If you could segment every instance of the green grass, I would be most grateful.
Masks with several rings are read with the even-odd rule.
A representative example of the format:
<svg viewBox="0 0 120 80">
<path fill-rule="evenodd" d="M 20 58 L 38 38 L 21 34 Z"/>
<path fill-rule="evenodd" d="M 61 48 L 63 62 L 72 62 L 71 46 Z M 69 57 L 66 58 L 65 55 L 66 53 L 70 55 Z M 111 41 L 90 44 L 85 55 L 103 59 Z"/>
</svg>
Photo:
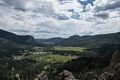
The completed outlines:
<svg viewBox="0 0 120 80">
<path fill-rule="evenodd" d="M 40 62 L 40 66 L 41 64 L 46 71 L 48 68 L 51 68 L 51 65 L 54 64 L 64 63 L 68 61 L 72 60 L 72 57 L 68 56 L 64 56 L 55 54 L 31 54 L 31 55 L 24 57 L 24 58 L 36 60 L 39 64 Z"/>
<path fill-rule="evenodd" d="M 29 51 L 34 52 L 39 51 L 43 51 L 43 48 L 45 47 L 34 47 L 30 49 L 29 50 Z"/>
<path fill-rule="evenodd" d="M 60 55 L 54 54 L 33 54 L 26 57 L 27 58 L 32 59 L 38 61 L 38 62 L 49 63 L 53 63 L 66 62 L 71 60 L 72 58 L 73 57 Z"/>
<path fill-rule="evenodd" d="M 31 54 L 35 52 L 41 52 L 43 48 L 44 50 L 44 47 L 35 47 L 33 48 L 27 52 L 26 52 L 23 54 L 27 53 L 31 53 L 30 55 L 24 57 L 27 58 L 32 59 L 38 61 L 38 62 L 47 63 L 53 63 L 66 62 L 71 60 L 72 59 L 74 58 L 71 56 L 60 55 L 58 51 L 58 54 L 52 54 L 52 52 L 50 52 L 46 54 Z M 66 47 L 56 46 L 55 45 L 54 50 L 59 51 L 75 51 L 76 53 L 74 54 L 77 54 L 78 51 L 78 54 L 82 52 L 84 52 L 85 48 L 77 47 Z"/>
<path fill-rule="evenodd" d="M 58 46 L 54 47 L 54 50 L 63 51 L 75 51 L 82 52 L 86 49 L 85 48 L 79 47 L 65 47 Z"/>
<path fill-rule="evenodd" d="M 44 47 L 35 47 L 31 49 L 24 53 L 23 54 L 31 53 L 29 55 L 25 56 L 24 56 L 20 59 L 24 59 L 24 58 L 36 60 L 38 63 L 43 64 L 41 65 L 45 68 L 44 69 L 50 68 L 51 65 L 54 64 L 64 63 L 70 61 L 75 57 L 71 56 L 67 56 L 70 54 L 68 52 L 68 55 L 60 55 L 58 51 L 58 54 L 51 54 L 54 52 L 49 52 L 46 54 L 31 54 L 35 52 L 39 52 L 44 51 L 42 50 L 46 48 Z M 64 51 L 76 51 L 75 55 L 76 53 L 77 55 L 77 51 L 79 55 L 80 52 L 83 52 L 85 48 L 77 47 L 63 47 L 57 46 L 53 48 L 55 49 L 53 50 Z"/>
</svg>

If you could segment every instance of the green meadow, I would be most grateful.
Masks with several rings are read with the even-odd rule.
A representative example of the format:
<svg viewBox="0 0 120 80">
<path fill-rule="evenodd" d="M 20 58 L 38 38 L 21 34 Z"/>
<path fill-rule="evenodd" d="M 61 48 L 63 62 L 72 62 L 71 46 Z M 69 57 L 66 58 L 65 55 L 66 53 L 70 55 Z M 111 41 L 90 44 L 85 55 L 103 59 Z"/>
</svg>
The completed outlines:
<svg viewBox="0 0 120 80">
<path fill-rule="evenodd" d="M 54 50 L 61 51 L 75 51 L 82 52 L 87 48 L 77 47 L 66 47 L 56 46 L 55 48 L 54 46 Z"/>
</svg>

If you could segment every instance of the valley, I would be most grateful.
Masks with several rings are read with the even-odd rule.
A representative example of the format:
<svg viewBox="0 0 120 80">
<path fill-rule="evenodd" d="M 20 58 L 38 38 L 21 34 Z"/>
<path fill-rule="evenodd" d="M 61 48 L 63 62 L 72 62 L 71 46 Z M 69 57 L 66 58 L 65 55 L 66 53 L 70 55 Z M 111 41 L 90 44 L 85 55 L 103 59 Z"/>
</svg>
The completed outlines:
<svg viewBox="0 0 120 80">
<path fill-rule="evenodd" d="M 0 0 L 0 80 L 120 80 L 120 0 Z"/>
<path fill-rule="evenodd" d="M 18 37 L 14 37 L 14 39 L 7 37 L 7 38 L 3 36 L 0 36 L 0 79 L 3 80 L 65 80 L 66 77 L 69 80 L 96 80 L 106 71 L 107 73 L 108 71 L 108 76 L 113 71 L 112 66 L 114 69 L 115 65 L 119 65 L 120 61 L 119 57 L 120 55 L 120 33 L 115 33 L 111 34 L 100 35 L 90 36 L 82 36 L 84 37 L 77 36 L 73 36 L 67 39 L 55 38 L 50 39 L 46 40 L 42 40 L 42 41 L 38 43 L 39 40 L 32 39 L 28 38 L 22 39 L 27 41 L 16 40 L 15 38 L 19 38 Z M 21 36 L 9 32 L 6 33 L 6 35 L 12 34 L 10 35 Z M 114 80 L 120 80 L 118 79 L 111 79 Z M 4 35 L 5 33 L 7 31 L 4 31 Z M 74 79 L 69 79 L 71 77 Z M 98 79 L 100 80 L 102 80 L 102 79 Z M 119 66 L 118 69 L 120 68 Z"/>
</svg>

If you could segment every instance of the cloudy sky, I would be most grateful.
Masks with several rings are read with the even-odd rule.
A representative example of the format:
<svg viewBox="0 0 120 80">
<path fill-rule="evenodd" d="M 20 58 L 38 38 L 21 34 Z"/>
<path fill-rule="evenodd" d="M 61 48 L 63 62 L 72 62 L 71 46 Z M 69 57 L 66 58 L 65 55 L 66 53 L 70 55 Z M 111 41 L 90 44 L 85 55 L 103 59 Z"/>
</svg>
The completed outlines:
<svg viewBox="0 0 120 80">
<path fill-rule="evenodd" d="M 120 0 L 0 0 L 0 29 L 2 29 L 13 32 L 17 34 L 27 35 L 31 35 L 35 37 L 36 38 L 42 38 L 61 37 L 68 37 L 72 35 L 91 35 L 108 33 L 119 32 L 120 30 Z"/>
</svg>

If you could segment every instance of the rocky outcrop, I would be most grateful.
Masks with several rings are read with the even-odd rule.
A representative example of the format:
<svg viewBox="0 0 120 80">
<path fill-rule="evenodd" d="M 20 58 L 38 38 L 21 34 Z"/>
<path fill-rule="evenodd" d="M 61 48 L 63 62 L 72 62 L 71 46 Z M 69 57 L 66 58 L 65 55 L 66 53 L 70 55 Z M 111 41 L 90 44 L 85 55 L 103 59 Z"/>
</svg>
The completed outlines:
<svg viewBox="0 0 120 80">
<path fill-rule="evenodd" d="M 113 78 L 115 80 L 120 80 L 120 63 L 116 65 L 114 69 L 114 73 Z"/>
<path fill-rule="evenodd" d="M 120 80 L 120 52 L 118 51 L 116 51 L 112 56 L 112 58 L 110 62 L 110 64 L 106 71 L 102 73 L 102 74 L 98 76 L 93 72 L 89 72 L 85 74 L 85 80 Z"/>
<path fill-rule="evenodd" d="M 48 77 L 45 71 L 42 71 L 42 73 L 37 75 L 37 77 L 33 80 L 48 80 Z"/>
<path fill-rule="evenodd" d="M 15 74 L 15 76 L 14 80 L 20 80 L 20 75 L 19 74 Z"/>
<path fill-rule="evenodd" d="M 108 67 L 113 68 L 114 68 L 115 65 L 119 63 L 120 63 L 120 52 L 118 51 L 116 51 L 112 56 L 111 63 L 110 61 L 110 66 Z"/>
<path fill-rule="evenodd" d="M 120 63 L 118 63 L 114 68 L 112 73 L 106 72 L 102 73 L 98 79 L 99 80 L 120 80 Z"/>
<path fill-rule="evenodd" d="M 85 80 L 97 80 L 97 76 L 98 77 L 96 73 L 92 72 L 89 72 L 85 74 Z"/>
<path fill-rule="evenodd" d="M 60 73 L 59 78 L 59 80 L 78 80 L 76 79 L 75 78 L 72 73 L 66 70 L 64 70 L 64 71 Z"/>
<path fill-rule="evenodd" d="M 107 73 L 109 72 L 106 72 L 102 73 L 98 79 L 99 80 L 113 80 L 113 74 Z"/>
<path fill-rule="evenodd" d="M 118 51 L 116 51 L 112 56 L 112 58 L 110 62 L 110 64 L 108 68 L 107 72 L 102 73 L 98 79 L 99 80 L 120 80 L 120 52 Z"/>
</svg>

